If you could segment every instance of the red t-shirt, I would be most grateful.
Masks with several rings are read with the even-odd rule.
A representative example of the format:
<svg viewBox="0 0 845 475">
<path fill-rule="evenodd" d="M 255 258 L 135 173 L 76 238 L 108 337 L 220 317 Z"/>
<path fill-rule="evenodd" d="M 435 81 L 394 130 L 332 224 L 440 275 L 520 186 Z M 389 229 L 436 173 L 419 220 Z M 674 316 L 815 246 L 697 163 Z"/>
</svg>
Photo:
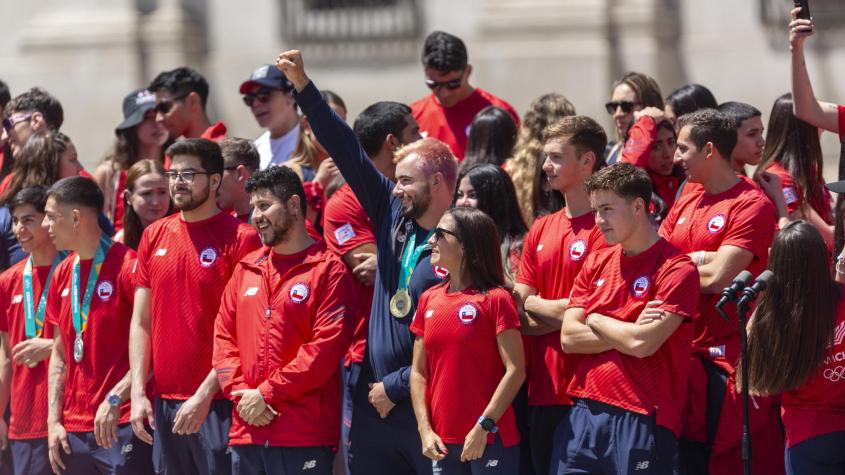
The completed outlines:
<svg viewBox="0 0 845 475">
<path fill-rule="evenodd" d="M 784 393 L 782 401 L 782 418 L 786 433 L 787 443 L 790 447 L 810 438 L 833 432 L 845 431 L 845 300 L 841 300 L 837 310 L 833 346 L 829 348 L 821 367 L 798 389 Z M 814 319 L 822 316 L 813 315 Z"/>
<path fill-rule="evenodd" d="M 845 106 L 841 105 L 837 106 L 838 113 L 839 133 L 840 141 L 845 139 Z"/>
<path fill-rule="evenodd" d="M 135 263 L 135 251 L 119 243 L 113 243 L 102 265 L 91 301 L 87 325 L 83 335 L 83 360 L 78 364 L 74 359 L 73 350 L 76 333 L 73 324 L 71 301 L 72 267 L 76 255 L 72 254 L 55 269 L 52 283 L 49 289 L 45 320 L 56 327 L 55 331 L 63 340 L 65 362 L 67 366 L 63 420 L 64 428 L 69 432 L 90 432 L 94 430 L 94 420 L 98 406 L 102 403 L 116 384 L 125 376 L 129 369 L 128 348 L 130 322 L 132 317 L 134 297 L 134 284 L 133 267 Z M 80 294 L 85 292 L 93 259 L 80 261 Z M 119 424 L 129 422 L 129 400 L 121 406 Z"/>
<path fill-rule="evenodd" d="M 126 188 L 126 170 L 118 170 L 118 180 L 115 187 L 114 194 L 113 226 L 116 232 L 123 229 L 123 219 L 125 212 L 125 201 L 123 197 L 123 193 Z"/>
<path fill-rule="evenodd" d="M 804 203 L 804 191 L 785 168 L 780 163 L 772 161 L 765 170 L 776 175 L 780 178 L 787 210 L 792 213 L 800 209 Z M 828 225 L 832 225 L 833 223 L 831 200 L 831 195 L 822 181 L 821 188 L 821 195 L 813 197 L 810 201 L 810 205 Z"/>
<path fill-rule="evenodd" d="M 497 336 L 506 330 L 519 328 L 519 319 L 513 298 L 505 289 L 497 288 L 484 293 L 471 289 L 448 293 L 448 283 L 442 283 L 424 292 L 420 297 L 410 330 L 423 339 L 426 352 L 429 378 L 427 392 L 427 400 L 433 429 L 446 444 L 463 444 L 466 437 L 486 408 L 505 373 L 498 347 Z M 510 447 L 519 443 L 519 435 L 511 405 L 497 422 L 498 432 L 504 447 Z M 495 443 L 495 435 L 491 433 L 488 437 L 488 445 Z"/>
<path fill-rule="evenodd" d="M 722 246 L 731 245 L 747 250 L 754 256 L 747 270 L 756 276 L 766 268 L 769 248 L 772 242 L 777 224 L 776 214 L 772 203 L 761 190 L 744 178 L 727 191 L 714 195 L 707 194 L 701 185 L 682 195 L 662 223 L 660 234 L 684 253 L 702 251 L 715 252 Z M 735 306 L 728 306 L 726 310 L 731 319 L 727 322 L 714 310 L 720 294 L 701 294 L 699 310 L 701 316 L 696 320 L 693 341 L 694 354 L 714 360 L 730 371 L 739 356 L 739 336 Z"/>
<path fill-rule="evenodd" d="M 324 237 L 328 249 L 341 258 L 349 252 L 365 244 L 375 244 L 375 237 L 372 231 L 369 218 L 349 185 L 345 184 L 335 191 L 325 205 L 324 216 Z M 362 303 L 358 308 L 355 330 L 353 340 L 345 359 L 346 364 L 362 362 L 366 349 L 366 341 L 368 330 L 368 320 L 371 309 L 374 287 L 366 286 L 356 279 L 359 292 L 362 296 Z"/>
<path fill-rule="evenodd" d="M 595 224 L 594 214 L 590 213 L 571 219 L 566 216 L 564 209 L 535 221 L 524 240 L 522 258 L 517 283 L 526 285 L 536 290 L 541 299 L 556 300 L 569 297 L 575 279 L 589 254 L 608 246 Z M 569 379 L 578 359 L 578 355 L 564 355 L 561 349 L 559 331 L 539 336 L 524 336 L 526 356 L 528 402 L 530 406 L 568 405 L 572 403 L 566 393 Z"/>
<path fill-rule="evenodd" d="M 180 213 L 160 219 L 145 229 L 138 247 L 137 286 L 151 289 L 152 297 L 151 336 L 152 362 L 157 392 L 164 399 L 184 400 L 193 395 L 211 369 L 214 320 L 217 314 L 221 295 L 236 265 L 246 254 L 262 246 L 254 229 L 226 213 L 221 212 L 206 220 L 198 222 L 184 222 Z"/>
<path fill-rule="evenodd" d="M 469 132 L 469 128 L 477 113 L 488 106 L 496 106 L 508 110 L 518 128 L 520 123 L 518 114 L 510 104 L 488 92 L 480 88 L 476 88 L 470 96 L 449 108 L 444 108 L 433 93 L 415 102 L 411 106 L 413 115 L 420 127 L 420 131 L 424 137 L 430 137 L 438 139 L 447 144 L 458 159 L 463 160 Z"/>
<path fill-rule="evenodd" d="M 624 256 L 621 246 L 604 249 L 590 255 L 575 282 L 570 301 L 570 308 L 583 308 L 587 315 L 597 313 L 626 322 L 635 322 L 649 300 L 663 300 L 661 308 L 684 318 L 684 322 L 653 355 L 643 358 L 632 357 L 615 350 L 583 355 L 569 386 L 569 396 L 594 400 L 640 414 L 653 414 L 656 410 L 656 423 L 673 431 L 676 436 L 680 433 L 682 414 L 686 399 L 692 323 L 696 317 L 699 293 L 699 276 L 691 260 L 674 246 L 660 238 L 651 248 L 633 257 Z"/>
<path fill-rule="evenodd" d="M 42 438 L 47 436 L 47 380 L 49 357 L 33 368 L 11 362 L 12 371 L 10 409 L 9 438 L 14 440 Z M 24 259 L 7 270 L 0 275 L 0 332 L 8 333 L 9 337 L 10 350 L 27 339 L 23 298 L 23 270 L 28 260 Z M 33 285 L 34 305 L 36 308 L 41 297 L 43 286 L 50 269 L 50 265 L 33 267 Z M 53 338 L 53 325 L 44 324 L 42 338 Z"/>
</svg>

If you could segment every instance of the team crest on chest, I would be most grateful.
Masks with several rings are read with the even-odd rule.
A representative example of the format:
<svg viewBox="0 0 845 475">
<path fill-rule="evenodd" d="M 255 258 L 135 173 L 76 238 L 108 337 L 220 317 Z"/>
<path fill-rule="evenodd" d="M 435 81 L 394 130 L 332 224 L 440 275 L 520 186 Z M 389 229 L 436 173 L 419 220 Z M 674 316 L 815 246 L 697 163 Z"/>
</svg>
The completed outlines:
<svg viewBox="0 0 845 475">
<path fill-rule="evenodd" d="M 290 298 L 293 303 L 299 304 L 305 301 L 308 297 L 310 293 L 309 287 L 304 283 L 297 283 L 291 287 L 289 292 Z"/>
<path fill-rule="evenodd" d="M 435 265 L 434 267 L 433 265 L 433 272 L 435 276 L 441 280 L 445 278 L 449 275 L 448 271 L 444 268 Z"/>
<path fill-rule="evenodd" d="M 717 214 L 708 221 L 707 227 L 708 233 L 715 234 L 721 231 L 725 226 L 726 222 L 726 218 L 724 214 Z"/>
<path fill-rule="evenodd" d="M 213 266 L 216 262 L 218 258 L 218 251 L 213 247 L 206 247 L 200 252 L 199 257 L 199 261 L 202 266 L 207 268 Z"/>
<path fill-rule="evenodd" d="M 113 284 L 109 281 L 103 281 L 98 285 L 96 290 L 98 297 L 103 301 L 108 301 L 111 297 L 113 293 L 114 289 Z"/>
<path fill-rule="evenodd" d="M 458 319 L 464 324 L 471 324 L 476 318 L 478 313 L 478 309 L 472 303 L 467 303 L 460 307 L 458 311 Z"/>
<path fill-rule="evenodd" d="M 578 261 L 582 259 L 586 255 L 587 249 L 586 243 L 583 239 L 578 239 L 571 244 L 569 251 L 570 258 L 574 261 Z"/>
<path fill-rule="evenodd" d="M 632 286 L 633 293 L 636 298 L 641 298 L 645 295 L 648 290 L 650 286 L 650 282 L 647 276 L 639 276 L 634 282 Z"/>
</svg>

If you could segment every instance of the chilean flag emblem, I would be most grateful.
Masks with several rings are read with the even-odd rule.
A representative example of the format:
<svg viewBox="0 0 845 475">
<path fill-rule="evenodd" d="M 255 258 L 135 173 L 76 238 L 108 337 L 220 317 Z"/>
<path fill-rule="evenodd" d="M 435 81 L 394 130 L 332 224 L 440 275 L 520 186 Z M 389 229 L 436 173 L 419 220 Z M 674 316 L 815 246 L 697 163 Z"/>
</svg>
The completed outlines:
<svg viewBox="0 0 845 475">
<path fill-rule="evenodd" d="M 433 265 L 433 271 L 436 277 L 437 277 L 442 280 L 443 279 L 447 277 L 449 273 L 446 269 L 435 265 L 434 267 Z"/>
<path fill-rule="evenodd" d="M 641 276 L 634 281 L 632 289 L 635 297 L 639 298 L 643 297 L 646 293 L 650 286 L 650 282 L 647 276 Z"/>
<path fill-rule="evenodd" d="M 586 244 L 584 240 L 578 239 L 571 244 L 569 252 L 570 257 L 574 261 L 578 261 L 582 259 L 586 253 Z"/>
<path fill-rule="evenodd" d="M 707 230 L 712 234 L 715 234 L 721 231 L 724 227 L 726 223 L 726 218 L 724 214 L 718 214 L 710 219 L 707 226 Z"/>
<path fill-rule="evenodd" d="M 461 306 L 458 312 L 458 317 L 461 323 L 466 324 L 470 324 L 476 319 L 478 311 L 474 305 L 470 303 L 468 303 Z"/>
<path fill-rule="evenodd" d="M 297 304 L 301 303 L 307 299 L 309 295 L 309 288 L 306 284 L 302 283 L 298 283 L 291 287 L 289 294 L 292 302 Z"/>
</svg>

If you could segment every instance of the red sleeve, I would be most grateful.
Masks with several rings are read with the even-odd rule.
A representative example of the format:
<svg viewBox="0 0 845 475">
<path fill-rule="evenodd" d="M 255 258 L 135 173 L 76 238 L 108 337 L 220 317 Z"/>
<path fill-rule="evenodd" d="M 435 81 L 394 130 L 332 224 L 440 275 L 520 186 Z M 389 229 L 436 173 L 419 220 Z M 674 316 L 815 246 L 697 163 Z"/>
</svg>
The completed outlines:
<svg viewBox="0 0 845 475">
<path fill-rule="evenodd" d="M 10 276 L 11 269 L 10 269 L 0 274 L 0 332 L 8 333 L 9 329 L 7 311 L 10 305 L 10 297 L 12 293 L 12 279 Z"/>
<path fill-rule="evenodd" d="M 335 260 L 326 269 L 325 274 L 316 288 L 321 290 L 313 326 L 313 339 L 300 347 L 295 358 L 285 366 L 274 370 L 265 381 L 257 387 L 267 403 L 299 398 L 307 392 L 322 386 L 337 369 L 350 343 L 353 332 L 355 305 L 358 300 L 354 279 L 341 261 Z"/>
<path fill-rule="evenodd" d="M 358 201 L 351 193 L 340 196 L 333 195 L 326 205 L 324 215 L 324 236 L 327 247 L 336 255 L 341 256 L 365 244 L 375 243 L 375 238 L 368 217 Z"/>
<path fill-rule="evenodd" d="M 620 161 L 632 164 L 641 168 L 646 168 L 650 152 L 651 146 L 656 136 L 657 129 L 657 125 L 652 117 L 643 115 L 630 128 L 628 134 L 628 138 L 622 151 Z"/>
<path fill-rule="evenodd" d="M 588 303 L 594 264 L 598 253 L 591 252 L 577 276 L 574 282 L 570 295 L 570 300 L 567 309 L 572 308 L 586 308 Z"/>
<path fill-rule="evenodd" d="M 502 289 L 496 289 L 495 296 L 491 301 L 491 309 L 495 319 L 496 334 L 498 335 L 509 329 L 520 329 L 519 317 L 513 297 L 508 293 Z"/>
<path fill-rule="evenodd" d="M 410 328 L 411 332 L 418 337 L 422 338 L 424 336 L 425 324 L 425 318 L 421 316 L 425 313 L 428 297 L 429 290 L 427 290 L 419 297 L 416 308 Z"/>
<path fill-rule="evenodd" d="M 240 265 L 227 284 L 222 296 L 217 316 L 215 322 L 213 346 L 213 366 L 217 374 L 218 381 L 225 396 L 231 399 L 232 390 L 247 389 L 243 376 L 236 334 L 236 312 L 238 292 L 240 285 L 239 277 L 241 270 Z"/>
<path fill-rule="evenodd" d="M 672 234 L 682 207 L 679 204 L 682 198 L 675 202 L 675 203 L 670 209 L 667 215 L 662 222 L 658 234 L 669 241 L 669 238 Z"/>
<path fill-rule="evenodd" d="M 538 283 L 536 250 L 538 238 L 541 234 L 543 221 L 538 221 L 531 228 L 524 239 L 522 249 L 522 257 L 519 266 L 519 271 L 516 279 L 516 283 L 524 284 L 536 290 L 539 289 Z"/>
<path fill-rule="evenodd" d="M 151 242 L 150 241 L 150 232 L 143 232 L 139 243 L 133 273 L 136 286 L 149 289 L 151 286 L 148 266 L 149 262 Z"/>
<path fill-rule="evenodd" d="M 134 271 L 137 259 L 133 252 L 130 249 L 125 257 L 121 269 L 119 277 L 120 281 L 120 286 L 121 298 L 129 303 L 130 307 L 134 306 L 135 284 L 135 275 Z"/>
<path fill-rule="evenodd" d="M 238 231 L 239 236 L 232 255 L 236 266 L 244 257 L 263 246 L 256 230 L 251 225 L 241 224 Z"/>
<path fill-rule="evenodd" d="M 790 173 L 783 173 L 775 172 L 781 179 L 782 190 L 785 202 L 786 203 L 788 212 L 792 213 L 800 209 L 803 203 L 802 194 L 801 190 L 797 185 L 789 174 Z M 772 171 L 770 168 L 768 171 Z"/>
<path fill-rule="evenodd" d="M 845 106 L 841 105 L 837 105 L 838 112 L 839 136 L 841 141 L 845 140 Z"/>
<path fill-rule="evenodd" d="M 750 198 L 743 206 L 739 206 L 735 215 L 731 215 L 731 223 L 721 245 L 731 245 L 745 249 L 753 253 L 756 258 L 766 258 L 768 250 L 772 243 L 777 223 L 776 214 L 770 201 L 760 192 L 759 199 Z"/>
<path fill-rule="evenodd" d="M 686 255 L 680 255 L 670 259 L 661 269 L 659 274 L 655 279 L 656 290 L 654 299 L 664 301 L 659 308 L 686 318 L 693 319 L 697 318 L 700 291 L 699 274 L 692 262 Z"/>
</svg>

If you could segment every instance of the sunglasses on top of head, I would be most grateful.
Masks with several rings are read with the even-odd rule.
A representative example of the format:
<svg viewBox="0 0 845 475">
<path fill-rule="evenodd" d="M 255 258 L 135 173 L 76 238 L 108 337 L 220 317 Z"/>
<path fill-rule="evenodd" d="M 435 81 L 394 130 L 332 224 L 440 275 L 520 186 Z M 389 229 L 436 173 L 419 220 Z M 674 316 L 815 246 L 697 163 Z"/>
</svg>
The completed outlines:
<svg viewBox="0 0 845 475">
<path fill-rule="evenodd" d="M 623 113 L 628 114 L 632 112 L 636 106 L 640 106 L 640 102 L 624 101 L 612 101 L 605 104 L 605 107 L 608 113 L 612 115 L 616 112 L 618 108 L 621 108 Z"/>
</svg>

